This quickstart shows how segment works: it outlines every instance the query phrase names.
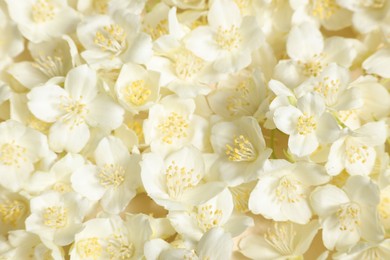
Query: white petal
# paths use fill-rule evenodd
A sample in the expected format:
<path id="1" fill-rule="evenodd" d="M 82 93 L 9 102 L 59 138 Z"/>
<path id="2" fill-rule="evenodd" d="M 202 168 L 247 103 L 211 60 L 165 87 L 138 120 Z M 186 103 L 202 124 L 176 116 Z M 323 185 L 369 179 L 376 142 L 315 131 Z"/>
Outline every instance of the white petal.
<path id="1" fill-rule="evenodd" d="M 372 171 L 375 165 L 376 157 L 376 153 L 375 149 L 371 147 L 367 147 L 364 151 L 365 155 L 364 156 L 364 161 L 362 160 L 350 161 L 348 158 L 345 162 L 345 168 L 347 172 L 351 175 L 363 175 L 368 176 Z"/>
<path id="2" fill-rule="evenodd" d="M 102 139 L 99 143 L 95 151 L 95 160 L 98 165 L 109 164 L 116 164 L 125 165 L 126 161 L 130 159 L 129 153 L 126 147 L 120 139 L 112 136 L 107 137 Z"/>
<path id="3" fill-rule="evenodd" d="M 322 186 L 315 189 L 312 193 L 310 198 L 312 207 L 317 214 L 321 217 L 326 217 L 331 214 L 338 209 L 339 205 L 341 205 L 350 201 L 348 197 L 344 191 L 340 189 L 333 185 L 327 184 L 329 185 Z"/>
<path id="4" fill-rule="evenodd" d="M 280 208 L 280 204 L 278 200 L 275 195 L 275 190 L 277 187 L 278 179 L 270 177 L 265 177 L 260 179 L 256 186 L 251 193 L 249 199 L 248 204 L 248 208 L 255 214 L 262 214 L 265 218 L 269 218 L 273 219 L 277 221 L 285 221 L 288 219 L 281 213 Z"/>
<path id="5" fill-rule="evenodd" d="M 376 146 L 383 145 L 385 142 L 387 134 L 388 125 L 383 121 L 379 121 L 377 122 L 370 122 L 357 129 L 352 132 L 352 136 L 353 136 L 360 142 L 366 145 L 371 146 Z"/>
<path id="6" fill-rule="evenodd" d="M 319 139 L 321 143 L 329 143 L 333 142 L 340 137 L 341 131 L 339 126 L 337 122 L 334 118 L 330 113 L 323 113 L 321 117 L 318 120 L 316 132 L 317 136 Z"/>
<path id="7" fill-rule="evenodd" d="M 208 16 L 208 20 L 209 24 L 212 28 L 216 29 L 221 26 L 223 29 L 228 29 L 232 26 L 239 26 L 241 23 L 241 15 L 240 10 L 234 1 L 224 0 L 215 0 L 212 4 L 209 11 Z"/>
<path id="8" fill-rule="evenodd" d="M 38 68 L 34 67 L 32 63 L 30 62 L 19 62 L 21 63 L 16 63 L 11 66 L 10 67 L 7 71 L 9 73 L 18 81 L 24 86 L 30 89 L 40 84 L 45 83 L 48 79 L 48 77 L 41 72 Z"/>
<path id="9" fill-rule="evenodd" d="M 343 189 L 348 195 L 351 200 L 357 202 L 361 205 L 368 205 L 374 207 L 378 206 L 379 200 L 379 190 L 378 185 L 371 181 L 369 177 L 363 176 L 351 176 L 347 181 Z"/>
<path id="10" fill-rule="evenodd" d="M 315 163 L 309 162 L 296 162 L 295 164 L 295 168 L 293 169 L 294 175 L 294 177 L 298 179 L 301 182 L 308 186 L 316 186 L 321 185 L 327 183 L 330 179 L 330 178 L 325 169 L 323 166 Z"/>
<path id="11" fill-rule="evenodd" d="M 93 99 L 96 95 L 98 91 L 96 86 L 97 80 L 96 72 L 88 67 L 87 65 L 83 65 L 70 70 L 68 73 L 65 80 L 65 89 L 69 94 L 72 99 L 77 100 L 81 99 L 87 102 Z"/>
<path id="12" fill-rule="evenodd" d="M 117 128 L 121 125 L 123 121 L 124 109 L 115 102 L 108 96 L 104 94 L 99 94 L 87 107 L 89 110 L 89 112 L 86 119 L 89 125 L 94 127 L 98 127 L 109 131 Z"/>
<path id="13" fill-rule="evenodd" d="M 344 166 L 346 158 L 346 153 L 345 138 L 340 138 L 340 139 L 334 142 L 331 147 L 329 153 L 328 159 L 325 166 L 328 173 L 333 176 L 338 175 L 344 168 Z"/>
<path id="14" fill-rule="evenodd" d="M 249 234 L 251 235 L 246 236 L 240 240 L 239 244 L 240 252 L 251 259 L 256 259 L 260 260 L 260 258 L 263 260 L 270 260 L 279 259 L 282 257 L 282 253 L 278 251 L 265 240 L 262 236 L 255 235 Z"/>
<path id="15" fill-rule="evenodd" d="M 80 152 L 84 147 L 88 141 L 90 136 L 90 132 L 88 126 L 84 123 L 77 125 L 71 126 L 65 123 L 58 121 L 50 127 L 49 138 L 49 144 L 51 149 L 56 152 L 60 152 L 65 151 L 69 152 L 76 153 Z"/>
<path id="16" fill-rule="evenodd" d="M 124 54 L 122 58 L 123 58 L 124 62 L 132 62 L 140 64 L 145 64 L 151 58 L 153 53 L 152 50 L 152 40 L 150 36 L 144 33 L 139 33 L 137 37 L 134 40 L 132 44 L 130 49 Z"/>
<path id="17" fill-rule="evenodd" d="M 109 188 L 104 194 L 100 202 L 101 205 L 103 209 L 107 212 L 111 214 L 118 214 L 122 212 L 127 206 L 131 200 L 136 194 L 135 191 L 134 191 L 122 184 L 122 185 L 116 188 Z"/>
<path id="18" fill-rule="evenodd" d="M 310 133 L 306 135 L 296 134 L 290 135 L 288 142 L 288 146 L 291 152 L 296 155 L 300 157 L 309 155 L 315 151 L 318 147 L 319 143 L 317 137 L 315 133 Z"/>
<path id="19" fill-rule="evenodd" d="M 307 201 L 305 200 L 301 200 L 301 201 L 294 203 L 282 203 L 281 208 L 281 210 L 286 217 L 287 217 L 289 221 L 303 225 L 308 223 L 309 222 L 312 215 L 312 213 L 309 205 Z"/>
<path id="20" fill-rule="evenodd" d="M 197 246 L 196 252 L 200 259 L 230 259 L 232 254 L 233 246 L 233 241 L 231 236 L 229 233 L 225 233 L 222 228 L 217 227 L 210 230 L 206 233 L 204 235 L 199 242 Z"/>
<path id="21" fill-rule="evenodd" d="M 295 107 L 291 106 L 286 106 L 288 107 L 281 107 L 275 110 L 274 115 L 274 121 L 277 128 L 283 132 L 287 134 L 291 134 L 295 132 L 296 130 L 296 126 L 298 119 L 302 114 L 300 110 Z"/>
<path id="22" fill-rule="evenodd" d="M 98 174 L 98 168 L 92 165 L 88 165 L 80 168 L 75 171 L 71 176 L 72 188 L 81 195 L 93 201 L 100 200 L 103 195 L 106 189 L 99 183 Z"/>
<path id="23" fill-rule="evenodd" d="M 326 108 L 324 100 L 319 94 L 311 92 L 307 94 L 298 99 L 297 104 L 298 109 L 299 109 L 304 113 L 308 115 L 317 115 L 319 116 L 323 114 Z"/>
<path id="24" fill-rule="evenodd" d="M 54 122 L 59 119 L 57 118 L 64 113 L 60 108 L 61 102 L 61 97 L 67 97 L 68 95 L 64 89 L 59 86 L 55 85 L 43 85 L 45 86 L 37 87 L 33 88 L 27 95 L 28 99 L 29 99 L 28 106 L 31 112 L 39 119 L 46 122 Z"/>
<path id="25" fill-rule="evenodd" d="M 323 49 L 323 37 L 321 33 L 314 24 L 306 22 L 292 28 L 289 34 L 287 41 L 287 52 L 290 57 L 295 60 L 307 61 L 315 55 L 321 53 Z"/>
<path id="26" fill-rule="evenodd" d="M 278 95 L 287 96 L 294 96 L 293 92 L 288 88 L 281 82 L 276 80 L 270 80 L 268 84 L 268 86 L 275 95 L 280 96 Z"/>
<path id="27" fill-rule="evenodd" d="M 217 44 L 214 39 L 214 34 L 211 28 L 203 26 L 204 27 L 199 27 L 192 31 L 188 36 L 186 40 L 186 47 L 198 56 L 207 61 L 214 61 L 218 57 L 220 50 L 219 46 Z"/>
<path id="28" fill-rule="evenodd" d="M 369 73 L 378 75 L 385 78 L 390 78 L 390 50 L 388 49 L 381 49 L 375 53 L 363 62 L 363 68 Z"/>

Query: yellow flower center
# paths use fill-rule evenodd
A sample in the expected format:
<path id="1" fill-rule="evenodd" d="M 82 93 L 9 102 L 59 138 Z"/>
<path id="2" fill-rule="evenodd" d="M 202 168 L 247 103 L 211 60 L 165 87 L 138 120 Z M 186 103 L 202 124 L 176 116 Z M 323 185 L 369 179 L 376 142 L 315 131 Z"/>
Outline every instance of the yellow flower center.
<path id="1" fill-rule="evenodd" d="M 227 99 L 227 103 L 226 108 L 230 113 L 231 116 L 244 115 L 250 115 L 254 113 L 250 110 L 250 106 L 251 104 L 249 100 L 250 94 L 250 92 L 248 86 L 249 83 L 248 80 L 244 80 L 234 89 L 234 93 L 233 95 L 228 97 Z"/>
<path id="2" fill-rule="evenodd" d="M 295 179 L 286 176 L 282 177 L 275 191 L 276 195 L 276 196 L 280 202 L 294 203 L 302 201 L 306 196 L 305 197 L 304 190 L 302 184 L 302 183 Z"/>
<path id="3" fill-rule="evenodd" d="M 229 188 L 230 191 L 233 197 L 233 199 L 234 205 L 236 210 L 243 213 L 247 213 L 249 211 L 248 204 L 250 194 L 256 184 L 256 182 L 251 182 L 249 183 L 245 183 L 238 186 L 232 187 Z"/>
<path id="4" fill-rule="evenodd" d="M 66 183 L 60 182 L 58 182 L 54 184 L 52 188 L 53 190 L 58 192 L 60 193 L 64 193 L 72 191 L 72 189 L 70 185 Z"/>
<path id="5" fill-rule="evenodd" d="M 299 64 L 301 68 L 304 75 L 309 77 L 314 76 L 312 77 L 317 77 L 323 70 L 326 65 L 324 62 L 325 53 L 321 53 L 320 54 L 316 54 L 313 56 L 311 60 L 306 62 L 298 61 L 298 66 Z"/>
<path id="6" fill-rule="evenodd" d="M 126 86 L 122 91 L 124 98 L 127 102 L 132 104 L 136 106 L 140 106 L 145 104 L 151 94 L 151 90 L 147 88 L 147 87 L 144 80 L 137 80 Z"/>
<path id="7" fill-rule="evenodd" d="M 23 147 L 16 144 L 15 141 L 11 141 L 10 143 L 6 143 L 1 145 L 0 148 L 0 162 L 5 165 L 8 166 L 13 166 L 20 167 L 20 163 L 21 161 L 25 161 L 27 160 L 25 156 L 27 151 L 27 149 Z"/>
<path id="8" fill-rule="evenodd" d="M 312 14 L 314 16 L 322 20 L 326 20 L 330 18 L 340 7 L 337 5 L 336 0 L 311 0 Z"/>
<path id="9" fill-rule="evenodd" d="M 378 210 L 380 218 L 384 221 L 389 221 L 390 219 L 390 189 L 386 189 L 382 191 L 381 190 L 380 201 L 380 202 L 378 206 Z"/>
<path id="10" fill-rule="evenodd" d="M 154 27 L 150 25 L 147 25 L 145 29 L 147 33 L 151 36 L 154 41 L 164 35 L 168 34 L 168 23 L 167 19 L 162 19 L 164 20 L 160 20 Z"/>
<path id="11" fill-rule="evenodd" d="M 126 47 L 126 33 L 122 27 L 117 24 L 112 24 L 108 26 L 104 26 L 102 30 L 96 32 L 94 40 L 94 43 L 98 46 L 104 51 L 108 51 L 116 55 L 123 51 Z"/>
<path id="12" fill-rule="evenodd" d="M 347 230 L 351 231 L 351 232 L 355 230 L 356 226 L 360 226 L 360 209 L 358 205 L 353 203 L 347 203 L 349 204 L 341 205 L 339 208 L 336 213 L 339 223 L 339 229 L 342 231 L 347 231 Z"/>
<path id="13" fill-rule="evenodd" d="M 59 229 L 65 227 L 67 223 L 68 217 L 68 211 L 67 209 L 62 207 L 63 206 L 54 206 L 50 207 L 47 207 L 44 212 L 43 214 L 43 218 L 44 224 L 45 225 L 53 229 Z"/>
<path id="14" fill-rule="evenodd" d="M 51 0 L 38 0 L 32 7 L 32 18 L 35 23 L 42 23 L 47 22 L 51 20 L 55 17 L 54 6 Z"/>
<path id="15" fill-rule="evenodd" d="M 220 26 L 217 30 L 216 37 L 216 41 L 219 46 L 223 49 L 228 51 L 232 51 L 237 49 L 240 45 L 242 41 L 242 37 L 240 33 L 238 28 L 236 26 L 232 25 L 229 29 L 224 29 Z"/>
<path id="16" fill-rule="evenodd" d="M 58 119 L 60 119 L 65 123 L 70 125 L 71 129 L 75 126 L 77 126 L 85 122 L 86 115 L 87 115 L 89 111 L 86 107 L 86 103 L 82 102 L 82 97 L 78 100 L 74 100 L 69 97 L 65 96 L 61 96 L 61 98 L 60 109 L 66 113 L 62 116 Z"/>
<path id="17" fill-rule="evenodd" d="M 347 160 L 351 163 L 355 163 L 359 162 L 363 163 L 363 164 L 367 162 L 367 159 L 369 155 L 368 148 L 367 146 L 363 145 L 357 145 L 359 146 L 353 145 L 348 145 L 346 150 Z"/>
<path id="18" fill-rule="evenodd" d="M 100 240 L 98 238 L 94 237 L 93 238 L 89 238 L 81 240 L 80 241 L 76 243 L 76 249 L 78 254 L 84 259 L 88 258 L 92 259 L 96 259 L 100 257 L 102 253 L 102 247 L 98 240 Z"/>
<path id="19" fill-rule="evenodd" d="M 110 259 L 131 259 L 134 254 L 135 250 L 133 243 L 129 242 L 128 239 L 121 235 L 113 234 L 108 240 L 107 251 L 110 256 Z"/>
<path id="20" fill-rule="evenodd" d="M 187 130 L 189 126 L 188 124 L 188 120 L 183 117 L 183 116 L 178 114 L 175 112 L 171 112 L 164 122 L 158 125 L 158 128 L 162 131 L 163 137 L 162 139 L 165 143 L 172 144 L 174 138 L 179 139 L 187 137 Z"/>
<path id="21" fill-rule="evenodd" d="M 318 93 L 323 95 L 326 98 L 330 97 L 338 93 L 340 85 L 340 80 L 338 79 L 331 79 L 328 77 L 324 77 L 323 81 L 319 82 L 314 88 L 314 91 Z"/>
<path id="22" fill-rule="evenodd" d="M 247 162 L 255 160 L 257 156 L 255 149 L 252 144 L 244 135 L 240 135 L 240 136 L 234 138 L 233 145 L 233 146 L 229 144 L 226 144 L 226 148 L 225 153 L 230 161 L 239 162 L 243 161 L 247 161 Z"/>
<path id="23" fill-rule="evenodd" d="M 179 198 L 183 193 L 185 191 L 197 185 L 200 180 L 200 175 L 194 173 L 194 169 L 188 169 L 185 167 L 179 167 L 173 160 L 166 170 L 166 182 L 168 190 L 169 196 L 172 198 Z"/>
<path id="24" fill-rule="evenodd" d="M 193 53 L 187 50 L 184 50 L 179 52 L 174 55 L 174 65 L 176 73 L 178 77 L 184 80 L 188 80 L 193 78 L 197 73 L 201 71 L 204 66 L 204 64 L 203 60 L 194 55 Z"/>
<path id="25" fill-rule="evenodd" d="M 33 64 L 34 67 L 38 69 L 43 73 L 50 78 L 58 76 L 64 76 L 65 72 L 63 62 L 63 58 L 59 56 L 47 56 L 45 57 L 43 56 L 38 57 Z"/>
<path id="26" fill-rule="evenodd" d="M 108 4 L 110 0 L 94 0 L 93 3 L 93 7 L 96 12 L 100 14 L 106 14 L 108 11 Z"/>
<path id="27" fill-rule="evenodd" d="M 276 251 L 281 253 L 281 254 L 286 256 L 294 254 L 293 253 L 293 248 L 295 247 L 294 242 L 294 237 L 296 236 L 296 232 L 293 229 L 293 227 L 291 223 L 287 224 L 282 224 L 282 226 L 278 225 L 278 223 L 274 223 L 273 229 L 269 228 L 265 234 L 264 233 L 264 238 L 268 244 L 272 246 Z"/>
<path id="28" fill-rule="evenodd" d="M 239 8 L 242 14 L 243 12 L 244 14 L 244 9 L 245 11 L 248 7 L 249 9 L 250 4 L 250 0 L 234 0 L 235 4 L 236 3 Z"/>
<path id="29" fill-rule="evenodd" d="M 100 169 L 98 176 L 99 178 L 99 182 L 103 187 L 107 188 L 111 187 L 116 188 L 122 184 L 124 182 L 125 178 L 125 171 L 123 167 L 118 165 L 110 164 L 104 164 L 102 168 L 101 166 Z"/>
<path id="30" fill-rule="evenodd" d="M 386 0 L 360 0 L 360 6 L 368 8 L 374 8 L 379 9 L 383 7 L 384 7 Z"/>
<path id="31" fill-rule="evenodd" d="M 18 200 L 8 200 L 1 203 L 0 204 L 0 217 L 1 221 L 5 224 L 10 224 L 10 225 L 15 227 L 17 223 L 24 214 L 26 211 L 26 207 L 24 203 Z"/>
<path id="32" fill-rule="evenodd" d="M 309 116 L 306 114 L 302 114 L 298 119 L 297 126 L 296 126 L 298 134 L 302 135 L 306 135 L 311 133 L 316 130 L 317 126 L 317 123 L 314 117 L 313 116 Z"/>
<path id="33" fill-rule="evenodd" d="M 212 228 L 218 226 L 221 222 L 223 215 L 222 210 L 218 209 L 214 209 L 212 205 L 206 205 L 198 207 L 197 208 L 197 212 L 196 217 L 198 224 L 199 227 L 205 232 L 206 232 Z"/>

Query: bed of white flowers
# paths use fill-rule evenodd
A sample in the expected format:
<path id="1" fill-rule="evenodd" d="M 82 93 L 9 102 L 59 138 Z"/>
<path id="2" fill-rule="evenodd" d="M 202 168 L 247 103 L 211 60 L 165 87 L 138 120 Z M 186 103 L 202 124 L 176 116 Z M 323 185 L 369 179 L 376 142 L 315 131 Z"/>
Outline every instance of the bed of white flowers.
<path id="1" fill-rule="evenodd" d="M 251 259 L 341 259 L 390 260 L 390 0 L 0 0 L 0 259 L 20 260 L 35 259 L 87 259 L 206 260 Z"/>

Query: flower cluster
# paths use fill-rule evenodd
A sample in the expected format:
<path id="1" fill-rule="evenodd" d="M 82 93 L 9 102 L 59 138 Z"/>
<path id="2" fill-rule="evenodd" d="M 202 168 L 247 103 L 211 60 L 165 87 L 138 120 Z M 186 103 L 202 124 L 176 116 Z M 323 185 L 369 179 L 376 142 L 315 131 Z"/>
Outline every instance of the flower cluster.
<path id="1" fill-rule="evenodd" d="M 221 260 L 232 259 L 390 259 L 390 0 L 1 0 L 0 5 L 0 190 L 0 259 L 89 259 L 144 259 L 148 260 L 195 259 Z"/>

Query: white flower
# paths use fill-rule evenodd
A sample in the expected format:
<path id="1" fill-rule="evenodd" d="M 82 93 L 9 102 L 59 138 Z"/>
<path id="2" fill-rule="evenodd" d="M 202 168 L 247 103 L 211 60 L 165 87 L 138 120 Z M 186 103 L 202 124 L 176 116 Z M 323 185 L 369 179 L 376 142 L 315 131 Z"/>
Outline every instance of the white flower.
<path id="1" fill-rule="evenodd" d="M 9 19 L 1 6 L 0 9 L 0 26 L 2 33 L 0 36 L 0 40 L 1 44 L 0 47 L 0 69 L 11 60 L 10 59 L 16 56 L 22 52 L 24 48 L 23 39 L 15 24 Z"/>
<path id="2" fill-rule="evenodd" d="M 208 126 L 208 122 L 203 118 L 194 114 L 196 105 L 193 99 L 180 98 L 175 95 L 169 95 L 162 99 L 159 104 L 156 104 L 149 109 L 149 115 L 143 124 L 143 130 L 145 141 L 145 143 L 150 145 L 152 151 L 158 151 L 160 154 L 165 155 L 170 152 L 177 150 L 185 145 L 191 144 L 202 151 L 202 150 L 206 148 L 206 130 Z"/>
<path id="3" fill-rule="evenodd" d="M 5 191 L 7 190 L 2 190 L 0 194 L 0 235 L 6 235 L 10 230 L 23 229 L 24 227 L 24 222 L 28 214 L 29 202 L 26 198 L 17 193 L 12 193 Z"/>
<path id="4" fill-rule="evenodd" d="M 387 0 L 383 0 L 337 0 L 337 3 L 341 6 L 349 10 L 353 11 L 353 15 L 352 20 L 354 28 L 358 31 L 363 34 L 367 34 L 378 29 L 383 31 L 385 34 L 390 28 L 388 22 L 390 6 Z"/>
<path id="5" fill-rule="evenodd" d="M 89 202 L 76 193 L 72 192 L 72 193 L 61 194 L 56 192 L 46 192 L 30 200 L 30 208 L 31 214 L 26 220 L 26 230 L 36 234 L 42 238 L 40 239 L 52 241 L 57 245 L 64 246 L 73 242 L 74 238 L 74 235 L 82 229 L 82 222 L 85 216 L 88 212 L 90 206 Z"/>
<path id="6" fill-rule="evenodd" d="M 329 63 L 333 62 L 343 67 L 349 68 L 356 57 L 358 53 L 357 52 L 361 43 L 354 39 L 350 39 L 339 37 L 330 37 L 324 40 L 324 37 L 319 29 L 313 24 L 309 22 L 304 22 L 294 26 L 290 30 L 287 40 L 286 49 L 290 60 L 280 60 L 274 70 L 273 78 L 282 82 L 291 88 L 297 86 L 309 77 L 317 77 Z"/>
<path id="7" fill-rule="evenodd" d="M 300 225 L 289 222 L 274 222 L 273 227 L 268 229 L 262 236 L 256 235 L 250 235 L 246 236 L 240 240 L 239 245 L 240 252 L 251 259 L 259 260 L 290 259 L 303 259 L 303 254 L 308 250 L 312 243 L 315 236 L 319 230 L 320 226 L 317 220 L 314 220 L 305 225 Z"/>
<path id="8" fill-rule="evenodd" d="M 169 9 L 168 18 L 157 24 L 156 32 L 160 37 L 154 42 L 155 55 L 147 64 L 148 69 L 156 70 L 161 73 L 161 84 L 174 92 L 181 97 L 188 98 L 192 98 L 198 95 L 206 95 L 213 89 L 208 84 L 216 81 L 223 76 L 213 70 L 210 62 L 207 62 L 195 55 L 194 52 L 185 47 L 184 40 L 190 29 L 179 22 L 176 13 L 176 8 Z M 159 29 L 164 26 L 168 29 Z M 162 36 L 161 33 L 169 33 Z"/>
<path id="9" fill-rule="evenodd" d="M 126 215 L 126 219 L 124 221 L 118 216 L 110 218 L 94 218 L 84 223 L 84 229 L 76 235 L 74 244 L 70 251 L 70 260 L 93 259 L 99 260 L 110 259 L 141 259 L 143 255 L 143 251 L 144 243 L 151 238 L 152 232 L 148 217 L 142 214 L 136 215 Z"/>
<path id="10" fill-rule="evenodd" d="M 384 144 L 387 136 L 388 127 L 382 120 L 378 122 L 370 122 L 355 130 L 347 130 L 346 133 L 332 144 L 329 153 L 328 159 L 325 166 L 330 175 L 337 175 L 345 168 L 350 175 L 369 175 L 373 169 L 377 155 L 375 148 L 376 147 Z"/>
<path id="11" fill-rule="evenodd" d="M 325 111 L 325 106 L 324 101 L 318 94 L 312 93 L 308 93 L 297 100 L 297 108 L 291 105 L 281 107 L 275 110 L 274 115 L 274 121 L 277 128 L 283 132 L 289 135 L 288 146 L 292 153 L 300 157 L 309 155 L 317 149 L 320 142 L 328 142 L 337 138 L 339 133 L 339 128 L 334 118 Z"/>
<path id="12" fill-rule="evenodd" d="M 123 63 L 132 62 L 142 64 L 146 62 L 150 57 L 152 53 L 152 44 L 150 36 L 140 31 L 140 24 L 139 17 L 125 10 L 120 10 L 115 12 L 112 16 L 104 15 L 92 16 L 88 17 L 78 25 L 77 30 L 78 39 L 86 49 L 80 54 L 89 64 L 95 67 L 120 67 Z"/>
<path id="13" fill-rule="evenodd" d="M 363 101 L 360 89 L 356 87 L 348 87 L 350 75 L 348 70 L 334 63 L 330 63 L 316 78 L 310 78 L 306 80 L 295 89 L 294 91 L 298 97 L 300 97 L 309 92 L 315 92 L 321 95 L 323 98 L 327 107 L 337 111 L 350 110 L 362 107 Z"/>
<path id="14" fill-rule="evenodd" d="M 390 78 L 390 72 L 389 68 L 390 64 L 390 49 L 386 48 L 379 50 L 365 60 L 362 65 L 366 72 L 380 76 L 386 78 Z"/>
<path id="15" fill-rule="evenodd" d="M 362 238 L 369 241 L 378 241 L 383 239 L 383 231 L 379 223 L 377 208 L 379 201 L 379 188 L 370 179 L 364 176 L 350 176 L 342 190 L 330 184 L 320 187 L 313 191 L 311 198 L 311 204 L 314 211 L 318 214 L 321 225 L 323 229 L 322 237 L 325 247 L 330 250 L 336 249 L 339 250 L 347 249 L 355 244 Z"/>
<path id="16" fill-rule="evenodd" d="M 390 185 L 387 185 L 385 188 L 381 189 L 380 194 L 380 201 L 378 207 L 379 214 L 381 222 L 385 230 L 386 234 L 390 234 Z"/>
<path id="17" fill-rule="evenodd" d="M 336 253 L 337 254 L 332 255 L 333 259 L 338 260 L 349 260 L 372 259 L 387 259 L 390 254 L 390 239 L 384 239 L 383 241 L 377 242 L 372 242 L 360 241 L 353 247 L 350 250 Z"/>
<path id="18" fill-rule="evenodd" d="M 33 233 L 28 232 L 24 230 L 16 230 L 14 231 L 10 231 L 8 237 L 9 244 L 11 245 L 11 249 L 5 255 L 1 254 L 0 256 L 6 259 L 46 259 L 60 260 L 64 259 L 64 253 L 62 249 L 51 241 L 43 240 L 40 237 Z"/>
<path id="19" fill-rule="evenodd" d="M 29 178 L 34 169 L 34 165 L 49 155 L 49 150 L 46 136 L 36 130 L 29 128 L 18 122 L 11 120 L 10 120 L 0 123 L 0 185 L 11 191 L 18 191 L 26 185 Z"/>
<path id="20" fill-rule="evenodd" d="M 29 42 L 28 48 L 34 61 L 24 61 L 14 64 L 8 68 L 7 72 L 9 73 L 24 86 L 30 89 L 41 84 L 43 84 L 52 79 L 59 82 L 63 81 L 67 73 L 71 68 L 75 67 L 78 62 L 79 54 L 78 56 L 77 48 L 73 40 L 69 36 L 64 36 L 61 38 L 55 38 L 48 42 L 35 43 Z"/>
<path id="21" fill-rule="evenodd" d="M 351 25 L 352 21 L 352 13 L 348 10 L 339 5 L 342 1 L 336 0 L 317 0 L 313 1 L 299 0 L 290 0 L 290 6 L 294 9 L 294 13 L 292 17 L 292 22 L 296 24 L 299 23 L 308 21 L 314 23 L 316 23 L 318 27 L 321 25 L 325 27 L 326 29 L 334 31 L 335 30 L 339 30 L 347 27 Z"/>
<path id="22" fill-rule="evenodd" d="M 66 1 L 58 0 L 33 0 L 29 1 L 19 0 L 6 0 L 10 16 L 14 20 L 23 36 L 32 42 L 36 43 L 50 40 L 53 38 L 62 36 L 73 31 L 76 25 L 79 21 L 79 17 L 75 10 L 74 10 L 68 6 Z"/>
<path id="23" fill-rule="evenodd" d="M 170 211 L 167 217 L 171 222 L 172 225 L 181 236 L 192 241 L 199 241 L 204 233 L 215 227 L 222 227 L 234 237 L 242 233 L 247 228 L 254 225 L 252 218 L 245 215 L 232 215 L 234 207 L 231 192 L 227 189 L 224 190 L 208 201 L 195 207 L 182 211 Z"/>
<path id="24" fill-rule="evenodd" d="M 86 65 L 82 65 L 73 69 L 68 73 L 64 84 L 64 88 L 54 84 L 48 83 L 42 86 L 33 88 L 27 96 L 29 99 L 28 106 L 32 113 L 42 121 L 55 123 L 50 127 L 49 139 L 50 147 L 57 152 L 65 151 L 77 153 L 83 148 L 89 139 L 90 135 L 89 126 L 96 127 L 109 131 L 119 127 L 123 120 L 123 109 L 110 98 L 105 93 L 98 93 L 96 73 Z"/>
<path id="25" fill-rule="evenodd" d="M 219 171 L 219 178 L 232 186 L 253 180 L 256 178 L 258 173 L 265 161 L 270 155 L 272 151 L 266 147 L 260 126 L 256 120 L 252 117 L 242 117 L 231 122 L 227 121 L 218 122 L 212 127 L 211 134 L 211 143 L 215 152 L 220 156 L 216 164 Z"/>
<path id="26" fill-rule="evenodd" d="M 206 259 L 230 259 L 232 254 L 233 245 L 233 241 L 230 234 L 224 232 L 222 228 L 216 227 L 211 229 L 203 235 L 195 249 L 191 250 L 183 248 L 175 248 L 163 240 L 159 239 L 155 239 L 147 242 L 144 248 L 146 260 L 171 260 L 175 259 L 179 260 L 184 259 L 191 259 L 195 260 Z"/>
<path id="27" fill-rule="evenodd" d="M 349 85 L 360 90 L 363 101 L 363 105 L 356 111 L 360 118 L 366 122 L 375 121 L 381 119 L 390 115 L 390 94 L 386 88 L 378 81 L 378 79 L 372 76 L 361 76 Z"/>
<path id="28" fill-rule="evenodd" d="M 131 155 L 120 139 L 113 137 L 106 137 L 100 141 L 95 151 L 95 156 L 96 165 L 86 165 L 78 169 L 73 173 L 71 178 L 72 186 L 75 191 L 93 201 L 99 200 L 102 207 L 105 211 L 114 214 L 118 214 L 123 211 L 130 201 L 136 194 L 135 190 L 140 185 L 139 176 L 139 164 L 140 156 L 135 154 Z"/>
<path id="29" fill-rule="evenodd" d="M 202 155 L 199 150 L 191 146 L 185 146 L 179 150 L 170 154 L 166 158 L 162 158 L 159 154 L 155 153 L 144 154 L 141 164 L 143 185 L 149 196 L 157 203 L 163 206 L 168 210 L 182 210 L 192 206 L 201 204 L 212 198 L 224 188 L 219 182 L 205 182 L 203 179 L 205 175 L 205 167 Z"/>
<path id="30" fill-rule="evenodd" d="M 309 203 L 309 196 L 314 186 L 323 185 L 331 179 L 322 166 L 312 163 L 305 163 L 301 162 L 289 165 L 286 161 L 274 162 L 274 166 L 269 169 L 264 169 L 264 175 L 260 176 L 257 184 L 250 196 L 248 205 L 250 210 L 255 214 L 260 214 L 267 218 L 271 218 L 275 221 L 291 221 L 300 224 L 307 224 L 311 218 L 312 214 Z"/>
<path id="31" fill-rule="evenodd" d="M 71 184 L 70 178 L 73 173 L 79 168 L 84 165 L 85 161 L 84 157 L 79 154 L 73 154 L 69 153 L 54 163 L 51 168 L 46 171 L 36 171 L 32 176 L 29 181 L 29 185 L 23 189 L 27 191 L 32 194 L 44 192 L 46 190 L 52 190 L 56 191 L 60 193 L 65 193 L 73 191 Z"/>
<path id="32" fill-rule="evenodd" d="M 124 64 L 122 67 L 115 86 L 116 94 L 118 98 L 121 105 L 127 110 L 135 114 L 136 114 L 140 111 L 146 110 L 150 107 L 156 102 L 159 97 L 159 74 L 155 72 L 146 70 L 142 67 L 138 65 L 132 64 Z"/>
<path id="33" fill-rule="evenodd" d="M 214 113 L 228 119 L 236 119 L 243 116 L 254 116 L 265 96 L 265 85 L 259 75 L 259 71 L 252 72 L 248 71 L 243 71 L 239 74 L 230 76 L 225 80 L 219 82 L 216 90 L 211 93 L 207 96 L 207 100 Z"/>
<path id="34" fill-rule="evenodd" d="M 251 16 L 242 17 L 239 9 L 233 0 L 215 0 L 211 5 L 208 15 L 208 26 L 201 26 L 192 31 L 186 40 L 186 47 L 198 56 L 207 61 L 213 62 L 213 66 L 217 71 L 224 72 L 236 72 L 244 68 L 250 64 L 252 60 L 251 55 L 254 50 L 257 49 L 263 40 L 262 32 L 256 21 L 255 17 Z"/>

